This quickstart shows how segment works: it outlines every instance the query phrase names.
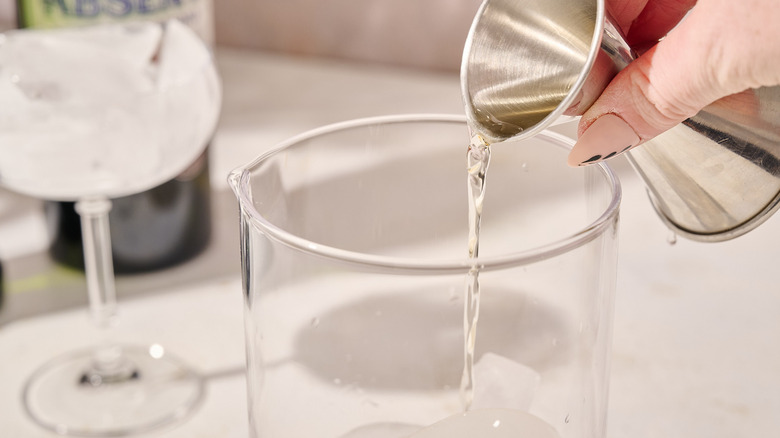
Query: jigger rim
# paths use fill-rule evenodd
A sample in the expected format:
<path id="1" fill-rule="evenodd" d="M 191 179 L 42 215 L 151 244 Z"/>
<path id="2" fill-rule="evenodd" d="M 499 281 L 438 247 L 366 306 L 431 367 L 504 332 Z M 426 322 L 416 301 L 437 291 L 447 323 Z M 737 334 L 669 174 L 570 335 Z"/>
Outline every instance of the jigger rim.
<path id="1" fill-rule="evenodd" d="M 596 4 L 596 14 L 593 33 L 586 60 L 570 90 L 553 111 L 536 124 L 518 133 L 508 137 L 495 137 L 490 134 L 481 131 L 477 132 L 492 143 L 503 141 L 509 139 L 524 139 L 530 137 L 547 128 L 567 110 L 574 102 L 585 83 L 601 49 L 601 43 L 605 29 L 606 11 L 604 0 L 594 0 Z M 471 86 L 470 78 L 468 73 L 471 55 L 475 45 L 476 36 L 480 29 L 480 23 L 483 18 L 491 0 L 484 0 L 478 8 L 466 38 L 461 62 L 460 75 L 461 93 L 469 126 L 473 128 L 477 126 L 472 108 L 474 107 L 470 95 Z"/>
<path id="2" fill-rule="evenodd" d="M 609 202 L 598 217 L 575 232 L 550 243 L 521 251 L 511 252 L 497 256 L 479 257 L 475 259 L 464 257 L 448 259 L 441 258 L 435 259 L 406 258 L 376 255 L 346 250 L 318 243 L 295 235 L 273 224 L 257 211 L 249 194 L 249 177 L 251 171 L 269 158 L 296 144 L 322 135 L 344 130 L 374 125 L 401 123 L 434 122 L 460 124 L 466 127 L 465 115 L 445 114 L 399 114 L 355 119 L 322 126 L 292 137 L 278 144 L 249 163 L 233 170 L 228 177 L 228 182 L 239 201 L 241 212 L 268 238 L 300 251 L 343 263 L 359 266 L 381 272 L 426 275 L 463 274 L 473 268 L 488 271 L 526 265 L 552 258 L 584 245 L 602 235 L 617 220 L 622 196 L 622 189 L 617 174 L 605 163 L 598 163 L 588 167 L 599 171 L 609 185 L 611 193 Z M 555 143 L 550 146 L 570 149 L 574 142 L 570 137 L 546 130 L 541 135 Z M 467 139 L 464 135 L 464 146 Z"/>

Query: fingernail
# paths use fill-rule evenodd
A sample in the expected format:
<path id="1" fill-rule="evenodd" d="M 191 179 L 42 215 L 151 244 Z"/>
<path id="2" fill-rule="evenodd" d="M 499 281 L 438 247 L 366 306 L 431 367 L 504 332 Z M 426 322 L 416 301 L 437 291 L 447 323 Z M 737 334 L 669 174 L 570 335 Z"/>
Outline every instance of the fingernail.
<path id="1" fill-rule="evenodd" d="M 568 164 L 573 167 L 596 163 L 611 158 L 624 152 L 639 144 L 640 138 L 629 125 L 618 116 L 613 114 L 606 114 L 597 119 L 579 138 L 569 154 Z"/>

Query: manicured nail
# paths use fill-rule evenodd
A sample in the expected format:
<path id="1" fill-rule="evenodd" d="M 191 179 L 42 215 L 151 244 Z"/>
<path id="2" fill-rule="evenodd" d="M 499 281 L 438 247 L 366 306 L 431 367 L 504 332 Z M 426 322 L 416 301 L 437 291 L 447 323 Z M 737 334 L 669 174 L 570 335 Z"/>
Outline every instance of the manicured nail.
<path id="1" fill-rule="evenodd" d="M 579 138 L 569 154 L 568 161 L 569 166 L 576 167 L 596 163 L 613 157 L 626 151 L 639 144 L 640 138 L 629 125 L 618 116 L 613 114 L 606 114 L 597 119 Z"/>

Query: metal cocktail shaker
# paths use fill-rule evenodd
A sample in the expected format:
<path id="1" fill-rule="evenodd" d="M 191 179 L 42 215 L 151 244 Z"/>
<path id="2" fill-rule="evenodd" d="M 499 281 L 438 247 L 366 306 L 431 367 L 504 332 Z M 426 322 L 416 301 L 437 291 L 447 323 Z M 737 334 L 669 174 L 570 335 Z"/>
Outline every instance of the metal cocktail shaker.
<path id="1" fill-rule="evenodd" d="M 607 14 L 602 0 L 486 0 L 477 13 L 464 50 L 461 80 L 467 115 L 472 126 L 491 141 L 530 136 L 550 125 L 559 115 L 580 115 L 591 105 L 613 77 L 633 59 L 634 55 Z M 780 86 L 749 90 L 719 100 L 678 126 L 626 154 L 646 185 L 653 205 L 664 222 L 679 235 L 699 241 L 720 241 L 738 237 L 759 225 L 780 207 Z"/>

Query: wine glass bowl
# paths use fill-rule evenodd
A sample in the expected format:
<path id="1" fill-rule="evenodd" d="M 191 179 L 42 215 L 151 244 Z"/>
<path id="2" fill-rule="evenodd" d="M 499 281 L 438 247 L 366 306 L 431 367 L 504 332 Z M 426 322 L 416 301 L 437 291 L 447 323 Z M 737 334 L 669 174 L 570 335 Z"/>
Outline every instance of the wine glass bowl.
<path id="1" fill-rule="evenodd" d="M 50 200 L 74 200 L 98 196 L 113 198 L 142 192 L 174 177 L 192 163 L 203 150 L 215 126 L 221 98 L 218 77 L 208 49 L 181 23 L 172 20 L 164 27 L 151 23 L 139 23 L 121 26 L 101 26 L 88 30 L 16 31 L 0 37 L 0 100 L 5 102 L 0 108 L 0 183 L 15 191 Z M 95 40 L 125 41 L 124 46 L 135 52 L 132 56 L 122 53 L 122 47 L 114 50 L 88 44 L 88 31 Z"/>
<path id="2" fill-rule="evenodd" d="M 165 425 L 187 416 L 203 397 L 202 377 L 161 346 L 126 346 L 111 341 L 110 331 L 116 323 L 116 301 L 108 219 L 111 203 L 109 199 L 145 191 L 180 174 L 202 153 L 215 128 L 221 104 L 221 85 L 210 52 L 191 30 L 176 20 L 161 23 L 136 23 L 72 29 L 14 31 L 0 35 L 0 149 L 0 183 L 11 190 L 49 200 L 74 201 L 81 219 L 87 289 L 92 317 L 104 341 L 89 350 L 76 351 L 53 359 L 36 370 L 26 383 L 22 397 L 27 412 L 37 424 L 63 435 L 98 436 L 129 435 Z"/>

